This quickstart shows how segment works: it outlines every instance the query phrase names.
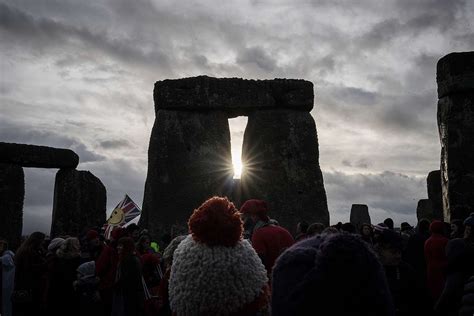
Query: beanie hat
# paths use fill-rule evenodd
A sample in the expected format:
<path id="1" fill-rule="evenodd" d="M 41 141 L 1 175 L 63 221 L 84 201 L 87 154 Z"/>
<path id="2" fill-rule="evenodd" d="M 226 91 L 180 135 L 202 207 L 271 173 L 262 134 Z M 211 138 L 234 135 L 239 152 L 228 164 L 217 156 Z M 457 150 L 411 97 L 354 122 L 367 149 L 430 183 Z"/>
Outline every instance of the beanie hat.
<path id="1" fill-rule="evenodd" d="M 240 213 L 244 214 L 255 215 L 260 219 L 263 221 L 267 222 L 270 220 L 267 214 L 268 212 L 268 207 L 266 202 L 262 200 L 252 199 L 250 199 L 245 202 L 240 209 Z"/>
<path id="2" fill-rule="evenodd" d="M 464 224 L 466 226 L 474 226 L 474 212 L 470 214 L 470 216 L 465 219 Z"/>
<path id="3" fill-rule="evenodd" d="M 55 252 L 62 244 L 65 240 L 66 239 L 60 238 L 54 238 L 49 244 L 47 250 L 50 252 Z"/>
<path id="4" fill-rule="evenodd" d="M 95 261 L 90 261 L 82 264 L 77 268 L 77 272 L 83 277 L 90 277 L 95 275 Z"/>
<path id="5" fill-rule="evenodd" d="M 260 299 L 268 281 L 265 268 L 257 254 L 247 240 L 242 240 L 242 222 L 236 208 L 227 198 L 213 197 L 202 204 L 191 216 L 188 223 L 190 234 L 181 241 L 174 252 L 169 283 L 169 296 L 170 306 L 173 312 L 178 315 L 227 315 L 239 312 Z M 266 305 L 268 301 L 264 300 L 262 305 Z"/>
<path id="6" fill-rule="evenodd" d="M 287 249 L 278 259 L 273 270 L 272 287 L 272 315 L 278 316 L 287 315 L 312 315 L 316 314 L 337 316 L 342 315 L 357 315 L 376 316 L 394 315 L 392 299 L 383 268 L 375 254 L 368 244 L 355 235 L 349 234 L 326 234 L 322 234 L 302 241 Z"/>
<path id="7" fill-rule="evenodd" d="M 90 241 L 95 239 L 99 238 L 99 235 L 97 231 L 93 230 L 88 230 L 90 231 L 87 231 L 86 235 L 86 239 Z"/>

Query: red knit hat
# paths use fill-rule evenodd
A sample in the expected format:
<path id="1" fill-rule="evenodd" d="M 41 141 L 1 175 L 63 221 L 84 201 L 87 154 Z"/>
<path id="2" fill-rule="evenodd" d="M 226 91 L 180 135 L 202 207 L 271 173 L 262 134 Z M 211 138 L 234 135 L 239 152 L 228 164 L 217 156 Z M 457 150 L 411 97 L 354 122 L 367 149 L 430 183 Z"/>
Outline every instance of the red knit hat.
<path id="1" fill-rule="evenodd" d="M 234 246 L 242 239 L 243 225 L 238 212 L 233 203 L 226 198 L 222 197 L 212 197 L 206 201 L 197 209 L 195 209 L 188 222 L 189 229 L 195 241 L 207 244 L 209 246 L 223 246 L 230 247 Z"/>
<path id="2" fill-rule="evenodd" d="M 245 202 L 240 209 L 240 213 L 244 214 L 255 215 L 264 221 L 269 221 L 269 217 L 267 215 L 268 211 L 268 207 L 266 202 L 262 200 L 252 199 L 250 199 Z"/>
<path id="3" fill-rule="evenodd" d="M 430 231 L 431 233 L 435 233 L 442 234 L 444 231 L 444 224 L 443 222 L 438 220 L 434 220 L 430 225 Z"/>

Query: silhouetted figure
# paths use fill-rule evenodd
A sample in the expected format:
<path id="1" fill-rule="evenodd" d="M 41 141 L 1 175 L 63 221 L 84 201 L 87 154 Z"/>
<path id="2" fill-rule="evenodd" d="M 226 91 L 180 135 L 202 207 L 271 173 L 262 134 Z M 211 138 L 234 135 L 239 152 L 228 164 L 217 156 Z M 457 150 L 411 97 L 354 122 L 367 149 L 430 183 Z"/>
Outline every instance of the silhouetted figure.
<path id="1" fill-rule="evenodd" d="M 326 228 L 324 224 L 320 223 L 312 223 L 308 228 L 307 233 L 308 237 L 316 236 L 317 235 L 321 234 L 324 230 Z"/>
<path id="2" fill-rule="evenodd" d="M 447 266 L 446 247 L 449 239 L 443 235 L 444 229 L 444 223 L 440 221 L 436 220 L 431 223 L 430 228 L 431 236 L 425 243 L 424 250 L 427 267 L 427 286 L 430 291 L 433 301 L 436 302 L 441 294 L 444 287 L 446 277 L 445 272 Z"/>
<path id="3" fill-rule="evenodd" d="M 425 284 L 426 282 L 426 262 L 424 254 L 424 247 L 426 240 L 430 237 L 429 230 L 430 222 L 425 219 L 421 219 L 418 223 L 415 234 L 409 238 L 406 248 L 402 254 L 403 260 L 412 266 L 416 272 L 422 279 Z"/>
<path id="4" fill-rule="evenodd" d="M 474 213 L 472 213 L 464 222 L 464 237 L 450 240 L 446 247 L 446 252 L 448 263 L 445 287 L 436 305 L 435 310 L 441 315 L 453 316 L 458 315 L 458 312 L 462 305 L 462 299 L 464 292 L 464 286 L 468 279 L 474 275 L 474 235 L 473 231 L 474 225 Z"/>
<path id="5" fill-rule="evenodd" d="M 464 294 L 462 299 L 462 303 L 461 307 L 459 311 L 459 316 L 470 316 L 474 315 L 474 276 L 472 276 L 466 283 L 464 287 Z"/>
<path id="6" fill-rule="evenodd" d="M 140 316 L 144 315 L 144 301 L 145 299 L 144 288 L 140 259 L 136 256 L 135 249 L 135 241 L 130 237 L 123 237 L 118 240 L 117 251 L 119 256 L 119 260 L 117 268 L 117 276 L 114 288 L 113 304 L 112 309 L 112 316 L 132 315 L 135 316 Z"/>
<path id="7" fill-rule="evenodd" d="M 77 269 L 77 280 L 73 284 L 76 294 L 79 300 L 79 316 L 100 316 L 104 315 L 103 307 L 101 303 L 100 295 L 98 291 L 99 278 L 95 274 L 95 261 L 90 261 L 80 265 Z"/>
<path id="8" fill-rule="evenodd" d="M 342 231 L 345 232 L 353 234 L 357 233 L 356 232 L 356 228 L 352 223 L 348 222 L 346 223 L 344 223 L 341 228 Z"/>
<path id="9" fill-rule="evenodd" d="M 324 233 L 321 235 L 306 239 L 289 248 L 278 258 L 273 271 L 272 296 L 272 315 L 278 316 L 303 315 L 318 315 L 345 316 L 349 315 L 362 316 L 377 316 L 394 315 L 393 305 L 383 268 L 370 246 L 355 235 L 337 233 L 328 235 Z"/>
<path id="10" fill-rule="evenodd" d="M 425 287 L 421 279 L 410 265 L 402 261 L 402 240 L 400 235 L 396 232 L 386 228 L 382 233 L 379 239 L 375 245 L 375 248 L 384 267 L 389 286 L 394 303 L 397 316 L 407 316 L 411 315 L 416 316 L 430 314 L 430 306 Z"/>
<path id="11" fill-rule="evenodd" d="M 13 315 L 18 316 L 44 315 L 44 299 L 43 294 L 45 290 L 46 282 L 47 266 L 44 257 L 44 250 L 42 244 L 45 238 L 44 234 L 40 232 L 34 232 L 23 243 L 18 250 L 14 259 L 16 268 L 15 275 L 15 287 L 12 295 L 13 309 Z"/>
<path id="12" fill-rule="evenodd" d="M 463 221 L 458 219 L 455 219 L 451 221 L 451 230 L 450 239 L 461 238 L 465 237 L 464 236 L 464 228 Z"/>
<path id="13" fill-rule="evenodd" d="M 66 313 L 72 316 L 79 315 L 79 308 L 71 308 L 72 305 L 78 307 L 79 303 L 79 299 L 74 290 L 73 283 L 76 279 L 77 275 L 77 269 L 81 262 L 80 245 L 78 238 L 67 238 L 60 246 L 56 253 L 57 255 L 48 274 L 47 308 L 48 315 L 57 316 L 61 316 Z"/>
<path id="14" fill-rule="evenodd" d="M 393 230 L 394 230 L 394 223 L 393 219 L 389 218 L 385 219 L 383 223 L 385 224 L 388 229 Z"/>
<path id="15" fill-rule="evenodd" d="M 373 230 L 372 225 L 367 223 L 362 223 L 361 225 L 360 232 L 362 241 L 363 240 L 371 245 L 373 245 Z"/>
<path id="16" fill-rule="evenodd" d="M 252 221 L 254 225 L 251 237 L 252 244 L 255 250 L 261 259 L 268 273 L 269 279 L 271 276 L 271 272 L 275 261 L 282 252 L 293 244 L 294 240 L 290 233 L 285 228 L 271 224 L 268 215 L 268 208 L 266 202 L 259 200 L 248 200 L 241 207 L 240 212 L 246 219 Z"/>
<path id="17" fill-rule="evenodd" d="M 303 221 L 302 221 L 298 223 L 296 229 L 296 234 L 295 241 L 297 242 L 307 237 L 307 232 L 309 225 L 307 222 Z"/>
<path id="18" fill-rule="evenodd" d="M 0 261 L 1 265 L 0 272 L 0 300 L 1 298 L 0 307 L 0 315 L 7 316 L 12 316 L 12 307 L 11 296 L 13 292 L 14 286 L 15 270 L 14 257 L 14 253 L 8 249 L 8 242 L 5 240 L 0 240 Z"/>

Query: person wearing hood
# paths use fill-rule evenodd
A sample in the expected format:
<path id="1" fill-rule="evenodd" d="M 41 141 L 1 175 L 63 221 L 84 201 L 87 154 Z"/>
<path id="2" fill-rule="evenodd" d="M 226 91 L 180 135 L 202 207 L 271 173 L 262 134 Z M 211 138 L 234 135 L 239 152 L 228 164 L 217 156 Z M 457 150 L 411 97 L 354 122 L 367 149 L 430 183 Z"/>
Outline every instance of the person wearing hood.
<path id="1" fill-rule="evenodd" d="M 430 291 L 433 302 L 436 302 L 441 294 L 445 284 L 445 270 L 447 266 L 446 247 L 449 240 L 448 238 L 444 236 L 444 223 L 438 220 L 436 220 L 431 223 L 430 227 L 431 237 L 425 242 L 424 251 L 427 264 L 427 286 Z"/>
<path id="2" fill-rule="evenodd" d="M 434 309 L 441 315 L 454 316 L 458 316 L 458 312 L 462 305 L 463 293 L 463 289 L 468 279 L 474 275 L 474 212 L 464 220 L 464 234 L 463 238 L 456 238 L 449 241 L 446 247 L 447 262 L 448 260 L 447 269 L 446 282 L 442 293 Z"/>
<path id="3" fill-rule="evenodd" d="M 271 224 L 268 215 L 268 207 L 265 201 L 252 199 L 245 202 L 241 207 L 240 211 L 246 222 L 250 222 L 253 227 L 251 234 L 252 245 L 262 261 L 267 271 L 269 279 L 271 277 L 272 269 L 275 262 L 279 255 L 286 249 L 293 245 L 295 241 L 290 233 L 285 228 Z"/>
<path id="4" fill-rule="evenodd" d="M 68 311 L 68 315 L 78 315 L 78 308 L 71 309 L 71 306 L 78 306 L 78 300 L 73 287 L 73 283 L 76 279 L 76 271 L 81 261 L 80 244 L 79 239 L 71 237 L 64 241 L 56 252 L 57 257 L 49 273 L 48 281 L 47 306 L 49 315 L 56 316 L 64 315 L 65 311 Z"/>
<path id="5" fill-rule="evenodd" d="M 77 269 L 77 280 L 73 284 L 74 289 L 79 299 L 79 316 L 100 316 L 104 314 L 102 308 L 100 299 L 100 295 L 98 291 L 98 287 L 99 279 L 95 274 L 95 261 L 90 261 L 80 265 Z"/>
<path id="6" fill-rule="evenodd" d="M 1 292 L 0 311 L 0 315 L 7 316 L 12 316 L 12 309 L 11 296 L 13 292 L 14 284 L 15 270 L 14 257 L 14 253 L 8 249 L 8 242 L 5 240 L 0 240 L 0 253 L 1 269 L 0 273 L 1 287 Z"/>
<path id="7" fill-rule="evenodd" d="M 180 243 L 174 253 L 169 283 L 169 299 L 172 312 L 177 316 L 186 315 L 254 315 L 258 313 L 268 313 L 268 306 L 269 294 L 267 273 L 257 254 L 248 241 L 242 238 L 243 228 L 239 212 L 227 198 L 219 197 L 213 197 L 204 202 L 200 207 L 193 212 L 188 222 L 190 234 Z"/>
<path id="8" fill-rule="evenodd" d="M 272 295 L 272 315 L 276 316 L 309 315 L 320 315 L 343 316 L 349 315 L 360 316 L 391 316 L 395 315 L 391 296 L 383 268 L 376 255 L 368 244 L 355 235 L 343 233 L 328 234 L 324 233 L 295 244 L 284 252 L 278 259 L 273 270 Z"/>

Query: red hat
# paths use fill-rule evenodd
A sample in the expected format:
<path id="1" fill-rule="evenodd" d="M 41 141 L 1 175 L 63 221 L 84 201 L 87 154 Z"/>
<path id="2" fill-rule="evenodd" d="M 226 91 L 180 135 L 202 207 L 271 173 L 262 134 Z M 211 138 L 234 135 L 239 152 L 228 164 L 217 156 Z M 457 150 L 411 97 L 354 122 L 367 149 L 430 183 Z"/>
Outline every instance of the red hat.
<path id="1" fill-rule="evenodd" d="M 99 235 L 97 231 L 93 230 L 89 230 L 86 234 L 86 239 L 89 240 L 93 240 L 99 238 Z"/>
<path id="2" fill-rule="evenodd" d="M 243 225 L 238 212 L 233 203 L 226 198 L 222 197 L 212 197 L 206 201 L 197 209 L 195 209 L 188 222 L 188 226 L 194 240 L 205 244 L 209 246 L 223 246 L 230 247 L 234 246 L 242 239 Z"/>
<path id="3" fill-rule="evenodd" d="M 244 214 L 255 215 L 264 221 L 269 221 L 269 217 L 267 215 L 268 211 L 268 207 L 266 202 L 262 200 L 252 199 L 250 199 L 245 202 L 240 209 L 240 213 Z"/>
<path id="4" fill-rule="evenodd" d="M 435 233 L 442 234 L 444 231 L 444 224 L 443 222 L 438 220 L 434 220 L 430 225 L 430 231 L 431 233 Z"/>
<path id="5" fill-rule="evenodd" d="M 115 227 L 111 233 L 111 237 L 115 240 L 118 241 L 120 238 L 125 236 L 126 234 L 126 229 L 121 227 L 117 227 L 116 229 Z"/>

